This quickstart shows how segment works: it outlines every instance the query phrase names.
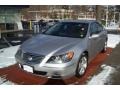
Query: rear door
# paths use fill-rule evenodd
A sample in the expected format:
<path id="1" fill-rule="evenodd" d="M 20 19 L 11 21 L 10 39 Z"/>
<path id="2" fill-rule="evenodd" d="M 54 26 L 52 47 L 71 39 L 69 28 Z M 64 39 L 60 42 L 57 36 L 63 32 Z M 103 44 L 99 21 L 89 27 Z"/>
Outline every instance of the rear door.
<path id="1" fill-rule="evenodd" d="M 101 37 L 100 33 L 102 32 L 99 31 L 99 27 L 97 22 L 93 22 L 95 23 L 91 23 L 89 33 L 89 48 L 90 52 L 89 50 L 91 58 L 94 58 L 99 51 L 100 50 L 99 46 L 101 45 L 101 41 L 100 38 L 101 40 L 100 36 Z M 99 37 L 93 37 L 93 35 L 97 35 Z"/>
<path id="2" fill-rule="evenodd" d="M 105 42 L 107 38 L 106 32 L 102 26 L 102 24 L 101 26 L 98 22 L 97 24 L 99 35 L 99 40 L 98 51 L 100 52 L 103 48 L 105 44 Z"/>

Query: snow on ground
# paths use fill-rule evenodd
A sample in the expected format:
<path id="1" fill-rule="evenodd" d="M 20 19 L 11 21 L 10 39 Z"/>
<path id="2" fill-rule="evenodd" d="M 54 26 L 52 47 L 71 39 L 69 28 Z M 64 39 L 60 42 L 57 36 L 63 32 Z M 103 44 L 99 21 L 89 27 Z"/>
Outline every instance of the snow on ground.
<path id="1" fill-rule="evenodd" d="M 115 48 L 118 43 L 119 45 L 120 41 L 120 35 L 110 34 L 108 34 L 108 44 L 107 42 L 108 46 L 108 47 Z"/>
<path id="2" fill-rule="evenodd" d="M 0 76 L 0 85 L 14 85 L 16 84 L 12 82 L 5 79 L 6 78 L 1 78 Z"/>
<path id="3" fill-rule="evenodd" d="M 19 45 L 17 46 L 13 46 L 8 48 L 0 49 L 0 68 L 6 67 L 12 65 L 16 63 L 15 58 L 14 56 L 17 51 L 19 47 Z"/>
<path id="4" fill-rule="evenodd" d="M 13 46 L 8 48 L 0 49 L 0 68 L 2 68 L 7 67 L 16 63 L 15 58 L 14 56 L 17 51 L 19 47 L 19 45 L 17 46 Z M 0 85 L 12 85 L 16 84 L 8 80 L 6 80 L 5 76 L 2 77 L 1 75 L 0 80 Z"/>
<path id="5" fill-rule="evenodd" d="M 109 81 L 111 77 L 109 76 L 112 74 L 116 71 L 115 68 L 114 68 L 110 66 L 102 65 L 101 67 L 103 70 L 97 75 L 93 76 L 91 80 L 87 82 L 89 83 L 86 84 L 91 85 L 100 85 L 109 84 L 110 81 Z"/>

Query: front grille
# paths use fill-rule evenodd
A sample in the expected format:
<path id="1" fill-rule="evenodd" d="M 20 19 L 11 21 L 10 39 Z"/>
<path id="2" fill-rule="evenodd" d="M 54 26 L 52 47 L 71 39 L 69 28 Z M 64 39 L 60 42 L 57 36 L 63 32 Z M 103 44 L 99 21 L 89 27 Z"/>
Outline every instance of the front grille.
<path id="1" fill-rule="evenodd" d="M 44 56 L 43 55 L 39 55 L 30 53 L 23 53 L 22 60 L 24 60 L 24 62 L 29 63 L 36 64 L 41 63 L 44 58 Z"/>
<path id="2" fill-rule="evenodd" d="M 46 57 L 44 55 L 40 55 L 31 53 L 25 52 L 21 49 L 19 49 L 16 54 L 15 57 L 23 61 L 24 63 L 29 64 L 38 64 L 42 62 L 42 60 Z"/>

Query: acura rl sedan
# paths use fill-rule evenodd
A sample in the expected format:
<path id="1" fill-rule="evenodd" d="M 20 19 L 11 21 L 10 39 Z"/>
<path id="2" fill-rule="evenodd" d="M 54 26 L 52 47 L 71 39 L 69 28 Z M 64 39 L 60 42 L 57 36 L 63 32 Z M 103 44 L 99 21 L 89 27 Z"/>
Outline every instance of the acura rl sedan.
<path id="1" fill-rule="evenodd" d="M 15 56 L 19 66 L 22 69 L 33 74 L 47 77 L 48 78 L 56 79 L 67 78 L 72 76 L 76 76 L 79 77 L 84 75 L 86 71 L 88 65 L 91 60 L 93 60 L 98 53 L 107 51 L 106 50 L 107 42 L 107 33 L 104 29 L 101 24 L 94 20 L 68 20 L 64 21 L 61 21 L 50 28 L 44 32 L 36 36 L 35 36 L 28 40 L 23 43 L 18 50 Z"/>

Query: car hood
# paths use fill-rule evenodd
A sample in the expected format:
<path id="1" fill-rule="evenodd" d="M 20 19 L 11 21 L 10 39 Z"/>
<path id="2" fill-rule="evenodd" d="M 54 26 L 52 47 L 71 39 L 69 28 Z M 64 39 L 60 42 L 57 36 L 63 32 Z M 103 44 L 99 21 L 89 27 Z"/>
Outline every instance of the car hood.
<path id="1" fill-rule="evenodd" d="M 64 53 L 69 50 L 73 47 L 79 43 L 81 43 L 79 42 L 83 39 L 77 38 L 62 37 L 47 35 L 39 34 L 41 35 L 37 35 L 37 36 L 30 39 L 25 42 L 21 45 L 21 47 L 23 51 L 37 54 L 46 55 L 54 51 L 57 51 L 56 55 L 57 54 L 59 54 Z"/>

